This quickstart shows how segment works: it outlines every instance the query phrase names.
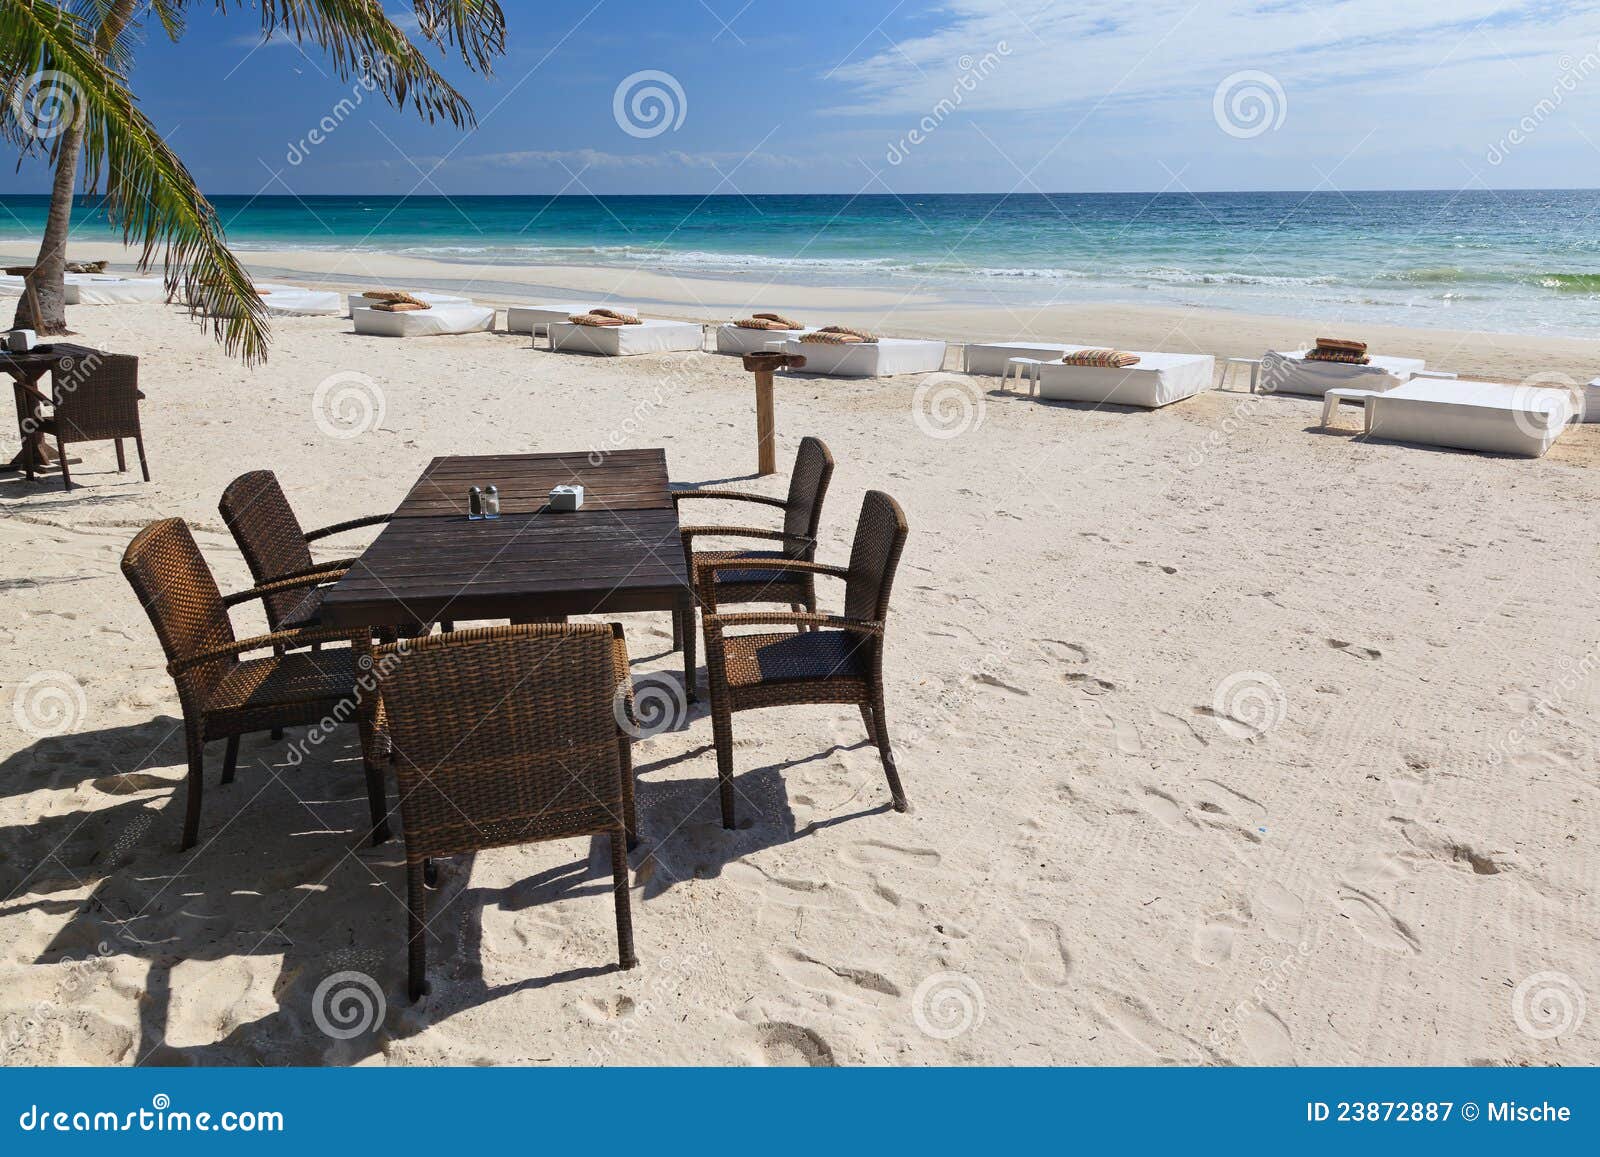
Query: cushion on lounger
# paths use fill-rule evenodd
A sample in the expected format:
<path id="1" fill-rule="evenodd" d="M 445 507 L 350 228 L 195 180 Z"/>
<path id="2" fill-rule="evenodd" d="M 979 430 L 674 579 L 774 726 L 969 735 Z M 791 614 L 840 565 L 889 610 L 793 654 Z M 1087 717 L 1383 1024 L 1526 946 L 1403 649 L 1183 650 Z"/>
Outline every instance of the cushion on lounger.
<path id="1" fill-rule="evenodd" d="M 1111 349 L 1097 348 L 1089 348 L 1066 353 L 1062 359 L 1063 364 L 1071 365 L 1113 368 L 1127 368 L 1138 364 L 1140 360 L 1139 355 Z"/>
<path id="2" fill-rule="evenodd" d="M 853 344 L 866 344 L 864 339 L 856 335 L 827 330 L 819 330 L 802 334 L 798 339 L 801 343 L 838 345 Z"/>
<path id="3" fill-rule="evenodd" d="M 572 315 L 568 318 L 569 322 L 579 325 L 597 327 L 616 327 L 624 324 L 621 320 L 610 316 L 596 313 Z"/>
<path id="4" fill-rule="evenodd" d="M 432 308 L 429 303 L 417 301 L 377 301 L 370 308 L 382 312 L 396 313 L 402 312 L 426 311 Z"/>
<path id="5" fill-rule="evenodd" d="M 793 326 L 787 326 L 773 320 L 752 317 L 748 318 L 735 319 L 732 324 L 740 328 L 756 330 L 775 330 L 797 328 Z"/>
<path id="6" fill-rule="evenodd" d="M 753 319 L 777 323 L 777 328 L 792 329 L 799 329 L 804 327 L 800 323 L 777 313 L 761 312 L 752 314 Z"/>
<path id="7" fill-rule="evenodd" d="M 419 305 L 425 305 L 426 303 L 409 293 L 403 291 L 383 290 L 365 291 L 361 297 L 377 302 L 400 303 Z"/>
<path id="8" fill-rule="evenodd" d="M 1368 365 L 1370 360 L 1367 354 L 1331 348 L 1325 348 L 1320 346 L 1304 354 L 1305 360 L 1309 361 L 1328 362 L 1357 365 Z"/>
<path id="9" fill-rule="evenodd" d="M 641 324 L 641 319 L 636 316 L 610 308 L 598 308 L 591 311 L 593 315 L 605 318 L 611 318 L 622 324 L 629 325 L 636 325 Z"/>
<path id="10" fill-rule="evenodd" d="M 1316 341 L 1316 349 L 1335 350 L 1360 354 L 1366 354 L 1368 350 L 1367 343 L 1348 339 L 1332 339 L 1319 337 Z"/>
<path id="11" fill-rule="evenodd" d="M 871 343 L 877 342 L 877 336 L 869 331 L 851 327 L 834 325 L 820 327 L 820 332 L 839 334 L 855 338 L 862 342 Z"/>

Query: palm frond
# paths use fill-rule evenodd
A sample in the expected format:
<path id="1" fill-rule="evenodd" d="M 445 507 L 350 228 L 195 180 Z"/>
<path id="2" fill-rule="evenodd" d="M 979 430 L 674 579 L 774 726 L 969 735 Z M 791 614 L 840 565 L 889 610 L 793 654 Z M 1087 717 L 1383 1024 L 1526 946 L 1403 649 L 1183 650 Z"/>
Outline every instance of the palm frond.
<path id="1" fill-rule="evenodd" d="M 0 0 L 0 78 L 16 81 L 46 71 L 56 73 L 67 94 L 79 101 L 73 112 L 82 119 L 86 188 L 96 188 L 101 173 L 110 174 L 104 194 L 107 216 L 124 231 L 124 239 L 141 247 L 140 267 L 147 270 L 161 252 L 169 294 L 187 293 L 191 311 L 202 314 L 225 350 L 253 364 L 265 359 L 269 337 L 265 309 L 247 274 L 227 249 L 221 223 L 187 170 L 139 110 L 122 77 L 95 52 L 93 29 L 77 16 L 42 0 Z M 30 127 L 20 120 L 13 101 L 6 101 L 0 119 L 6 139 L 27 140 Z M 48 142 L 34 141 L 53 161 L 65 134 L 56 134 Z"/>

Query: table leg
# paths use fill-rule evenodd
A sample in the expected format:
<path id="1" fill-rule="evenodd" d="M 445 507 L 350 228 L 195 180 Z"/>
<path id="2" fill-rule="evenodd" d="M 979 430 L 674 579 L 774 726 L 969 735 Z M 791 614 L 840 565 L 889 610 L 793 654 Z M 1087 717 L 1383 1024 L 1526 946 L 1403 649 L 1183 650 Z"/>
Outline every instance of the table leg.
<path id="1" fill-rule="evenodd" d="M 18 431 L 23 443 L 16 455 L 0 469 L 12 472 L 21 472 L 26 468 L 30 444 L 34 455 L 34 466 L 36 470 L 42 469 L 55 460 L 57 454 L 48 445 L 39 426 L 43 416 L 42 409 L 38 401 L 19 390 L 13 390 L 18 420 Z M 43 370 L 31 376 L 21 372 L 13 372 L 14 379 L 34 388 L 44 375 Z"/>
<path id="2" fill-rule="evenodd" d="M 680 599 L 678 613 L 683 623 L 684 686 L 687 701 L 692 703 L 698 701 L 697 686 L 697 625 L 695 613 L 695 601 L 692 593 L 687 590 Z"/>
<path id="3" fill-rule="evenodd" d="M 756 402 L 756 422 L 758 445 L 758 472 L 762 477 L 776 473 L 775 446 L 775 425 L 773 391 L 773 373 L 769 370 L 757 370 L 755 374 Z"/>

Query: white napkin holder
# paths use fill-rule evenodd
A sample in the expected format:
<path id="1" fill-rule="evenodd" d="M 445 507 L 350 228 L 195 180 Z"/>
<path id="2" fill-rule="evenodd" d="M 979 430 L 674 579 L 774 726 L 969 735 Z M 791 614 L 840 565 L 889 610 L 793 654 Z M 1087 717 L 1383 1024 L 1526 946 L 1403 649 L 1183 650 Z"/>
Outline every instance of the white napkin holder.
<path id="1" fill-rule="evenodd" d="M 5 336 L 5 346 L 8 351 L 14 353 L 27 353 L 37 345 L 37 333 L 30 329 L 12 329 Z"/>
<path id="2" fill-rule="evenodd" d="M 553 511 L 576 511 L 583 506 L 584 492 L 582 485 L 559 485 L 552 488 L 549 493 L 549 509 Z"/>

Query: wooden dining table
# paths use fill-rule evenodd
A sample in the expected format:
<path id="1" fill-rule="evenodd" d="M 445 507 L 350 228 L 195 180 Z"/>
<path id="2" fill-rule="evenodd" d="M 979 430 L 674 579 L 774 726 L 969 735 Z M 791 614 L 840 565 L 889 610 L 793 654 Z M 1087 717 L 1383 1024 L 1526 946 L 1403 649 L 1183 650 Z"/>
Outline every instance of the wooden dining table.
<path id="1" fill-rule="evenodd" d="M 435 622 L 472 620 L 549 621 L 576 615 L 663 611 L 685 616 L 684 647 L 685 691 L 695 699 L 694 605 L 663 448 L 614 451 L 442 457 L 432 459 L 374 542 L 322 599 L 319 617 L 324 626 L 421 629 Z M 491 486 L 499 490 L 500 518 L 473 521 L 468 518 L 468 488 Z M 583 506 L 574 512 L 549 509 L 551 487 L 577 484 L 584 488 Z"/>
<path id="2" fill-rule="evenodd" d="M 47 444 L 39 425 L 43 404 L 38 384 L 47 373 L 52 375 L 71 369 L 87 358 L 104 356 L 101 351 L 73 343 L 57 341 L 40 345 L 28 352 L 16 353 L 0 350 L 0 372 L 9 375 L 20 389 L 13 387 L 20 437 L 24 444 L 10 461 L 0 466 L 3 471 L 22 471 L 25 467 L 29 441 L 33 445 L 36 471 L 55 464 L 56 453 Z"/>

